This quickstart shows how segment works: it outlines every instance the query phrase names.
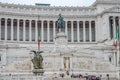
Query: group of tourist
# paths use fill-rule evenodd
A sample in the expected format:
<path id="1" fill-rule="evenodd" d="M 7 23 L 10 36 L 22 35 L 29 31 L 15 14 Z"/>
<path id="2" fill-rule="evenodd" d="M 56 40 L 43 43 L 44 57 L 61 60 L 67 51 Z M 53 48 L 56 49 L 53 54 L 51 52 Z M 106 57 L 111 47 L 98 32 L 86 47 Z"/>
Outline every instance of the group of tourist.
<path id="1" fill-rule="evenodd" d="M 81 74 L 71 74 L 71 76 L 70 74 L 71 78 L 83 78 L 87 80 L 101 80 L 101 77 L 100 76 L 98 77 L 94 75 L 90 75 L 84 76 Z M 65 74 L 63 73 L 59 75 L 62 76 L 60 77 L 64 78 Z"/>

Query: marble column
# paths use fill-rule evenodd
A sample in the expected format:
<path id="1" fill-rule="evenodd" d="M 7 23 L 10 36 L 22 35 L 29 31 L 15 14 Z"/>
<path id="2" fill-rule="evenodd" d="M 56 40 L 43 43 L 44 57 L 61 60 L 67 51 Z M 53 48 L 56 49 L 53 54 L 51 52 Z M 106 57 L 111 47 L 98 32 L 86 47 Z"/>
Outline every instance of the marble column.
<path id="1" fill-rule="evenodd" d="M 38 31 L 37 20 L 35 20 L 35 39 L 36 43 L 38 39 Z"/>
<path id="2" fill-rule="evenodd" d="M 115 51 L 113 54 L 113 60 L 114 58 L 113 63 L 116 67 L 116 62 Z"/>
<path id="3" fill-rule="evenodd" d="M 20 32 L 19 25 L 19 19 L 17 19 L 17 40 L 18 42 L 20 37 L 19 36 L 19 30 Z"/>
<path id="4" fill-rule="evenodd" d="M 95 43 L 97 39 L 97 35 L 96 34 L 97 34 L 97 31 L 96 30 L 97 30 L 97 27 L 96 27 L 96 21 L 94 21 L 94 24 L 95 26 L 94 27 L 95 27 Z M 92 35 L 92 32 L 91 32 L 91 35 L 92 35 L 91 37 L 91 39 L 93 35 Z M 92 30 L 91 30 L 92 31 Z"/>
<path id="5" fill-rule="evenodd" d="M 56 32 L 55 21 L 53 21 L 53 22 L 53 42 L 55 39 Z"/>
<path id="6" fill-rule="evenodd" d="M 91 43 L 92 39 L 92 34 L 91 25 L 91 21 L 89 21 L 89 40 Z"/>
<path id="7" fill-rule="evenodd" d="M 68 31 L 67 22 L 69 21 L 65 21 L 65 34 L 67 37 L 67 42 L 68 40 Z"/>
<path id="8" fill-rule="evenodd" d="M 83 21 L 83 42 L 86 42 L 86 37 L 85 26 L 85 21 Z"/>
<path id="9" fill-rule="evenodd" d="M 61 68 L 64 69 L 64 57 L 61 56 Z"/>
<path id="10" fill-rule="evenodd" d="M 79 28 L 80 30 L 79 25 L 79 21 L 77 21 L 77 42 L 81 41 L 80 40 L 80 35 Z"/>
<path id="11" fill-rule="evenodd" d="M 73 64 L 72 66 L 73 62 L 73 56 L 71 56 L 70 59 L 70 69 L 72 72 L 73 68 Z M 73 55 L 72 53 L 71 55 Z"/>
<path id="12" fill-rule="evenodd" d="M 117 67 L 119 67 L 119 58 L 120 54 L 118 53 L 120 53 L 119 48 L 119 46 L 117 46 L 117 50 L 116 54 L 117 58 L 117 65 L 116 63 Z"/>
<path id="13" fill-rule="evenodd" d="M 44 29 L 43 25 L 44 21 L 42 19 L 41 22 L 41 42 L 44 42 Z"/>
<path id="14" fill-rule="evenodd" d="M 1 17 L 0 19 L 0 42 L 1 40 Z"/>
<path id="15" fill-rule="evenodd" d="M 73 34 L 74 36 L 73 25 L 73 21 L 71 21 L 71 42 L 74 42 L 74 37 Z"/>
<path id="16" fill-rule="evenodd" d="M 50 30 L 49 21 L 47 21 L 47 42 L 50 42 Z"/>
<path id="17" fill-rule="evenodd" d="M 116 32 L 116 25 L 115 20 L 115 16 L 113 16 L 113 38 L 115 38 Z"/>
<path id="18" fill-rule="evenodd" d="M 5 18 L 5 40 L 7 40 L 7 18 Z"/>
<path id="19" fill-rule="evenodd" d="M 31 41 L 31 20 L 29 20 L 29 41 Z"/>
<path id="20" fill-rule="evenodd" d="M 25 20 L 23 20 L 23 41 L 27 40 L 26 39 L 26 31 L 25 33 L 26 28 L 25 24 Z"/>
<path id="21" fill-rule="evenodd" d="M 11 19 L 11 41 L 13 41 L 13 30 L 14 32 L 13 27 L 13 19 Z"/>

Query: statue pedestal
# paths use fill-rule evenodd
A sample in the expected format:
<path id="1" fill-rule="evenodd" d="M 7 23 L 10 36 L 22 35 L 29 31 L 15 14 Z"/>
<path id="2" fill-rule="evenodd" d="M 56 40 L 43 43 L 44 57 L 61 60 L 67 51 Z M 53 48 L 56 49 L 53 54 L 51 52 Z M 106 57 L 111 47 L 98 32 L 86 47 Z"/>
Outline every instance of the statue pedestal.
<path id="1" fill-rule="evenodd" d="M 67 45 L 67 38 L 64 32 L 60 32 L 56 34 L 55 41 L 55 47 L 56 45 L 55 50 L 56 52 L 60 52 L 64 53 L 65 49 L 65 48 Z"/>
<path id="2" fill-rule="evenodd" d="M 64 32 L 60 32 L 56 34 L 55 41 L 55 45 L 67 45 L 67 37 Z"/>
<path id="3" fill-rule="evenodd" d="M 33 69 L 32 71 L 34 75 L 38 75 L 42 76 L 45 71 L 46 70 L 40 69 Z"/>

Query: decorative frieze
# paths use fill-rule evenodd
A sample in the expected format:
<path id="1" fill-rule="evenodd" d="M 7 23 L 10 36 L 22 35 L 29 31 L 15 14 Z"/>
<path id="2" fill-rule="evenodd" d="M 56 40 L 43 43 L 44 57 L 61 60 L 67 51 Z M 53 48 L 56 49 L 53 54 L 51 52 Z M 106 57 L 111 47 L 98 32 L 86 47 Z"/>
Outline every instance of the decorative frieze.
<path id="1" fill-rule="evenodd" d="M 40 7 L 36 6 L 34 6 L 30 5 L 32 6 L 26 5 L 21 5 L 9 4 L 1 3 L 1 9 L 5 11 L 3 12 L 11 13 L 9 12 L 13 13 L 20 14 L 18 13 L 23 14 L 29 15 L 27 14 L 31 15 L 32 12 L 32 16 L 34 14 L 45 14 L 49 12 L 49 14 L 53 13 L 53 12 L 57 14 L 61 13 L 60 12 L 64 14 L 70 13 L 68 14 L 73 13 L 78 15 L 87 14 L 89 13 L 91 15 L 95 14 L 96 10 L 96 8 L 92 7 L 54 7 L 52 6 L 48 7 L 38 6 Z"/>

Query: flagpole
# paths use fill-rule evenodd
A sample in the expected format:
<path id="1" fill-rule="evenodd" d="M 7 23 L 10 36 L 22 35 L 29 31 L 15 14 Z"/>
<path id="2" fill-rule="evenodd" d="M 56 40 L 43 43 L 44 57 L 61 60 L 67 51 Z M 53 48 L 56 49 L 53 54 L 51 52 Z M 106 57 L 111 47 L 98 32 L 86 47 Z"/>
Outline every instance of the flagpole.
<path id="1" fill-rule="evenodd" d="M 120 34 L 119 36 L 120 32 L 119 30 L 120 28 L 119 29 L 120 26 L 117 26 L 116 28 L 116 32 L 114 44 L 116 50 L 117 56 L 117 69 L 119 74 L 118 75 L 118 80 L 120 76 Z"/>
<path id="2" fill-rule="evenodd" d="M 40 33 L 39 26 L 37 23 L 38 27 L 38 51 L 40 51 Z M 38 22 L 39 24 L 39 14 L 38 16 Z"/>
<path id="3" fill-rule="evenodd" d="M 40 32 L 38 32 L 38 51 L 40 51 Z"/>
<path id="4" fill-rule="evenodd" d="M 119 64 L 118 69 L 119 67 L 119 80 L 120 80 L 120 21 L 119 23 L 119 27 L 118 32 L 119 34 L 118 39 L 119 43 L 118 48 L 119 59 L 119 63 L 117 64 Z"/>

